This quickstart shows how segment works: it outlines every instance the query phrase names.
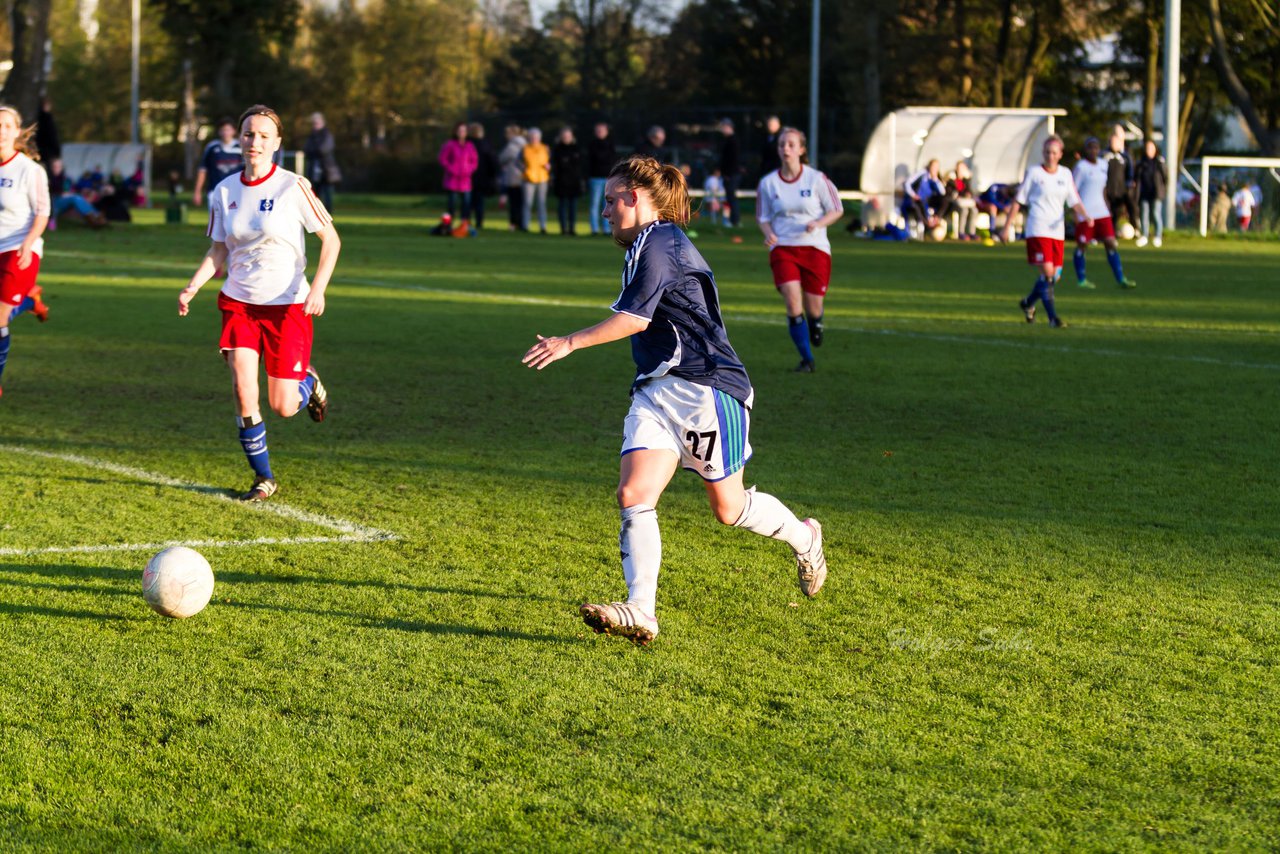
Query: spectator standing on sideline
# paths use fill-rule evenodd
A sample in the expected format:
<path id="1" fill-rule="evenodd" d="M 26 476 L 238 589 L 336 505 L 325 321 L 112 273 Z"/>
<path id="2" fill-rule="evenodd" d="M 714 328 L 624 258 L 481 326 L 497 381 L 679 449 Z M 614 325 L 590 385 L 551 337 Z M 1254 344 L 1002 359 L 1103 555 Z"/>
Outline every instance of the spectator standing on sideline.
<path id="1" fill-rule="evenodd" d="M 467 123 L 459 122 L 454 127 L 452 137 L 444 143 L 439 155 L 439 161 L 444 171 L 443 186 L 447 194 L 447 210 L 451 221 L 458 206 L 463 221 L 456 228 L 470 228 L 472 177 L 479 165 L 475 147 L 467 138 Z"/>
<path id="2" fill-rule="evenodd" d="M 540 234 L 546 234 L 546 199 L 548 190 L 550 153 L 548 146 L 542 142 L 542 134 L 539 128 L 530 128 L 528 132 L 528 141 L 522 152 L 523 176 L 523 209 L 522 222 L 524 231 L 530 230 L 534 204 L 536 200 Z"/>
<path id="3" fill-rule="evenodd" d="M 1123 126 L 1116 125 L 1109 140 L 1109 149 L 1105 158 L 1107 165 L 1106 201 L 1112 215 L 1113 225 L 1119 226 L 1121 212 L 1126 214 L 1131 225 L 1137 230 L 1139 222 L 1132 193 L 1135 179 L 1133 162 L 1125 147 L 1125 136 Z"/>
<path id="4" fill-rule="evenodd" d="M 1223 234 L 1227 233 L 1229 217 L 1232 209 L 1232 205 L 1228 185 L 1224 182 L 1219 182 L 1216 193 L 1210 205 L 1208 216 L 1208 230 L 1214 233 Z"/>
<path id="5" fill-rule="evenodd" d="M 1163 218 L 1163 201 L 1166 195 L 1166 183 L 1165 160 L 1159 153 L 1155 141 L 1147 140 L 1144 145 L 1144 155 L 1135 168 L 1135 180 L 1137 185 L 1143 232 L 1135 244 L 1140 247 L 1145 246 L 1149 241 L 1156 247 L 1162 246 Z M 1152 238 L 1149 224 L 1154 212 L 1155 234 Z"/>
<path id="6" fill-rule="evenodd" d="M 587 144 L 587 170 L 590 193 L 589 198 L 589 218 L 592 235 L 609 233 L 609 229 L 602 225 L 601 216 L 605 186 L 612 167 L 617 161 L 617 153 L 608 124 L 601 122 L 595 125 L 593 138 Z"/>
<path id="7" fill-rule="evenodd" d="M 523 151 L 527 142 L 520 127 L 516 125 L 508 125 L 504 130 L 506 142 L 498 157 L 502 186 L 506 197 L 509 221 L 508 231 L 524 230 L 523 211 Z"/>
<path id="8" fill-rule="evenodd" d="M 1257 201 L 1249 185 L 1243 184 L 1232 197 L 1231 202 L 1234 207 L 1238 225 L 1242 232 L 1248 232 L 1254 209 L 1256 207 Z"/>
<path id="9" fill-rule="evenodd" d="M 550 165 L 553 191 L 558 201 L 558 215 L 561 235 L 576 236 L 576 210 L 577 200 L 582 193 L 582 153 L 571 128 L 566 126 L 561 131 L 551 153 Z"/>
<path id="10" fill-rule="evenodd" d="M 477 122 L 469 124 L 469 139 L 477 153 L 477 167 L 472 177 L 472 190 L 471 203 L 474 226 L 477 232 L 483 228 L 486 204 L 486 198 L 497 193 L 499 166 L 498 159 L 485 137 L 485 131 L 482 124 Z"/>
<path id="11" fill-rule="evenodd" d="M 244 168 L 241 147 L 238 137 L 239 132 L 235 121 L 230 116 L 220 119 L 216 128 L 217 138 L 206 145 L 196 175 L 193 196 L 194 205 L 202 205 L 205 191 L 211 190 L 229 175 L 240 171 Z"/>
<path id="12" fill-rule="evenodd" d="M 742 169 L 739 143 L 732 120 L 726 117 L 719 122 L 719 129 L 723 137 L 720 154 L 719 166 L 724 186 L 725 200 L 727 211 L 727 225 L 734 228 L 740 227 L 740 214 L 737 194 L 742 176 Z"/>
<path id="13" fill-rule="evenodd" d="M 762 146 L 760 154 L 761 161 L 759 175 L 759 179 L 763 179 L 767 175 L 776 170 L 782 165 L 778 153 L 778 137 L 781 130 L 781 122 L 778 116 L 772 115 L 766 119 L 765 128 L 767 134 Z"/>
<path id="14" fill-rule="evenodd" d="M 55 197 L 62 191 L 60 178 L 55 186 L 52 164 L 61 159 L 61 149 L 60 140 L 50 100 L 46 95 L 40 99 L 39 109 L 37 115 L 34 139 L 36 149 L 41 164 L 49 175 L 50 185 L 50 198 Z"/>
<path id="15" fill-rule="evenodd" d="M 719 169 L 715 169 L 705 180 L 703 187 L 704 197 L 703 202 L 709 213 L 709 220 L 711 225 L 718 225 L 722 222 L 723 207 L 725 196 L 725 189 L 724 182 Z"/>
<path id="16" fill-rule="evenodd" d="M 664 128 L 658 125 L 653 125 L 647 131 L 644 139 L 636 146 L 635 153 L 640 155 L 652 157 L 662 163 L 670 162 L 669 154 L 665 147 L 666 135 Z"/>
<path id="17" fill-rule="evenodd" d="M 306 173 L 315 193 L 324 205 L 327 212 L 332 213 L 333 207 L 333 186 L 341 181 L 341 173 L 336 160 L 334 138 L 331 130 L 327 128 L 324 116 L 319 111 L 310 115 L 311 129 L 304 146 L 304 154 L 306 161 Z"/>

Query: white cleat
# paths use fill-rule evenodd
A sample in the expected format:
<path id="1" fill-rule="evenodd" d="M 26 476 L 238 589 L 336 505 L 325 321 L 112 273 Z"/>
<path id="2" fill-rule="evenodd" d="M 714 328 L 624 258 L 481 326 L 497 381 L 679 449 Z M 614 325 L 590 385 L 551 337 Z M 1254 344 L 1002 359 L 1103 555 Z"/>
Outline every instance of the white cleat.
<path id="1" fill-rule="evenodd" d="M 1148 242 L 1147 238 L 1144 236 L 1139 236 L 1135 242 L 1135 245 L 1140 248 L 1146 246 Z"/>
<path id="2" fill-rule="evenodd" d="M 656 618 L 646 614 L 636 606 L 624 603 L 615 603 L 604 605 L 586 603 L 580 606 L 579 611 L 585 623 L 597 633 L 626 637 L 639 646 L 647 646 L 660 631 Z"/>
<path id="3" fill-rule="evenodd" d="M 1162 237 L 1156 236 L 1152 242 L 1154 247 L 1159 248 L 1162 246 Z"/>
<path id="4" fill-rule="evenodd" d="M 824 552 L 821 525 L 816 519 L 810 518 L 803 521 L 812 529 L 813 535 L 812 544 L 807 552 L 796 555 L 799 586 L 804 595 L 811 598 L 817 595 L 824 584 L 827 576 L 827 563 Z"/>

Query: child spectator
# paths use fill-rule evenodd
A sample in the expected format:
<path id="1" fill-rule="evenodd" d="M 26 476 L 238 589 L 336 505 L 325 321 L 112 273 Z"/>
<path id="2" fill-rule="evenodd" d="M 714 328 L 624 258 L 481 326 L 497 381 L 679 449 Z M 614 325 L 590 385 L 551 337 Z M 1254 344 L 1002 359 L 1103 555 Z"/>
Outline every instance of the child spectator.
<path id="1" fill-rule="evenodd" d="M 725 197 L 725 185 L 719 169 L 713 169 L 704 182 L 704 200 L 709 213 L 708 217 L 711 225 L 719 225 L 723 219 L 721 215 Z"/>

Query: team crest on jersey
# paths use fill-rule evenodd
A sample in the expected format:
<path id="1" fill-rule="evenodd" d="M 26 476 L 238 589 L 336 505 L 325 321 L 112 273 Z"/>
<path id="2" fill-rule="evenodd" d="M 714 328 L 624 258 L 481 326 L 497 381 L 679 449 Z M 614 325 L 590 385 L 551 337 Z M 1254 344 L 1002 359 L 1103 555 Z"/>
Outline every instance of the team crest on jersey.
<path id="1" fill-rule="evenodd" d="M 15 186 L 15 181 L 11 178 L 5 177 L 0 179 L 0 188 L 11 188 Z"/>
<path id="2" fill-rule="evenodd" d="M 802 189 L 800 192 L 800 196 L 805 198 L 812 197 L 813 193 L 812 189 Z"/>
<path id="3" fill-rule="evenodd" d="M 274 200 L 272 199 L 264 199 L 260 201 L 259 211 L 269 211 L 273 210 Z"/>

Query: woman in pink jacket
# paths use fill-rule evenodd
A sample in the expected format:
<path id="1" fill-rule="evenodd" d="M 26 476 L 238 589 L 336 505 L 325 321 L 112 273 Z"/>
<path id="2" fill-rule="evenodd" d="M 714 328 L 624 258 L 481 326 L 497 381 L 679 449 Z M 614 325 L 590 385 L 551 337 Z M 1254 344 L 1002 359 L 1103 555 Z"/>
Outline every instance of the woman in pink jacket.
<path id="1" fill-rule="evenodd" d="M 472 187 L 472 176 L 478 165 L 478 154 L 473 144 L 468 140 L 467 123 L 461 122 L 454 127 L 453 137 L 444 143 L 439 155 L 439 161 L 444 170 L 443 186 L 448 195 L 448 213 L 451 221 L 455 212 L 455 207 L 460 204 L 462 220 L 469 224 L 470 216 L 470 198 Z"/>

